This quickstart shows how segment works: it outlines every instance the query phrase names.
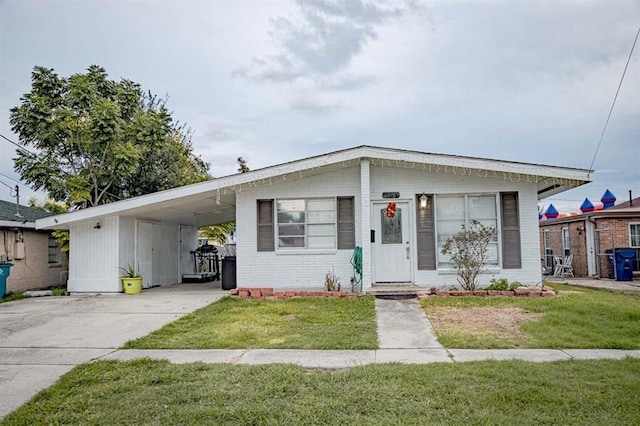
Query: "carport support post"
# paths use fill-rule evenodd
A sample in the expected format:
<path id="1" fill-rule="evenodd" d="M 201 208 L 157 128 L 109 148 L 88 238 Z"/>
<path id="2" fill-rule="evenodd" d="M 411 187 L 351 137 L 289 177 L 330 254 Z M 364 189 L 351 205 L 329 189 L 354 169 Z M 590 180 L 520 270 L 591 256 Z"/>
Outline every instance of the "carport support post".
<path id="1" fill-rule="evenodd" d="M 362 159 L 360 163 L 361 185 L 361 211 L 360 215 L 361 227 L 362 263 L 362 291 L 364 292 L 371 287 L 372 275 L 371 273 L 372 269 L 370 233 L 371 228 L 370 171 L 370 162 L 366 159 Z"/>

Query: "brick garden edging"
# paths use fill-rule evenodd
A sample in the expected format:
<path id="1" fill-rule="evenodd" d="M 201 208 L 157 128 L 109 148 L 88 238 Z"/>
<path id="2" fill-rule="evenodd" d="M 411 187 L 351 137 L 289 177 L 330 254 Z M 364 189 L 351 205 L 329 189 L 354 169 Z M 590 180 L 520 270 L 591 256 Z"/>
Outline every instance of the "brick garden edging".
<path id="1" fill-rule="evenodd" d="M 473 291 L 461 290 L 454 290 L 442 291 L 432 287 L 428 292 L 419 292 L 418 297 L 420 299 L 433 296 L 448 297 L 453 296 L 477 296 L 481 297 L 498 296 L 503 296 L 534 297 L 551 297 L 556 295 L 556 291 L 550 287 L 545 286 L 543 287 L 519 287 L 514 290 L 484 290 L 482 289 Z"/>
<path id="2" fill-rule="evenodd" d="M 545 286 L 543 287 L 520 287 L 513 290 L 477 290 L 473 291 L 459 290 L 455 290 L 441 291 L 434 287 L 428 290 L 417 291 L 417 295 L 419 299 L 435 296 L 446 297 L 465 296 L 488 297 L 503 296 L 512 297 L 516 296 L 521 297 L 550 297 L 556 295 L 556 291 L 552 288 Z M 230 295 L 233 296 L 243 298 L 276 300 L 297 297 L 346 297 L 351 298 L 358 297 L 359 294 L 341 291 L 276 291 L 272 288 L 250 288 L 243 287 L 230 290 Z"/>
<path id="3" fill-rule="evenodd" d="M 289 291 L 276 291 L 272 288 L 238 288 L 230 290 L 230 295 L 243 298 L 276 300 L 297 297 L 332 297 L 336 298 L 343 297 L 353 298 L 358 296 L 357 294 L 340 291 Z"/>

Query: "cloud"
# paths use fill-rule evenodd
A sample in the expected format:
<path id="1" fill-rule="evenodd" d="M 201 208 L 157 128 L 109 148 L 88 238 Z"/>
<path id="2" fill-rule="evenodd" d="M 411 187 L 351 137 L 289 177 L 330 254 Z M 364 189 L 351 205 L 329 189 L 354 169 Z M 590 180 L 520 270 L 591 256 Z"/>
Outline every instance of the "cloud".
<path id="1" fill-rule="evenodd" d="M 236 74 L 260 83 L 292 83 L 300 81 L 314 81 L 318 89 L 341 90 L 351 90 L 360 88 L 372 82 L 373 77 L 349 75 L 347 71 L 354 58 L 361 54 L 367 43 L 376 39 L 378 33 L 377 28 L 386 22 L 402 15 L 411 6 L 405 2 L 391 3 L 376 1 L 353 0 L 299 0 L 297 4 L 299 12 L 297 18 L 276 17 L 271 19 L 269 35 L 271 40 L 277 47 L 277 53 L 253 58 L 251 65 L 237 70 Z"/>

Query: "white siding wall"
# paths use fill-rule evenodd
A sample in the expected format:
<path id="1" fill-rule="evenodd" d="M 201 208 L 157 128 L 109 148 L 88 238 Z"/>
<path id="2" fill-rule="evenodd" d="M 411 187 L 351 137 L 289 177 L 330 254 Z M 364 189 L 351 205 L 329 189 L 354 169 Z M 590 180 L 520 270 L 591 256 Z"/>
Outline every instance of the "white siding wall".
<path id="1" fill-rule="evenodd" d="M 245 189 L 237 193 L 236 205 L 237 249 L 237 286 L 271 287 L 284 289 L 295 288 L 324 289 L 325 273 L 334 270 L 344 289 L 350 289 L 350 278 L 353 274 L 350 262 L 353 250 L 335 250 L 328 254 L 296 254 L 277 252 L 258 252 L 256 244 L 257 227 L 256 206 L 257 199 L 355 196 L 356 228 L 356 245 L 361 245 L 361 232 L 359 228 L 360 194 L 360 166 L 355 166 L 313 176 L 301 180 L 291 177 L 286 180 L 273 178 L 273 184 L 265 187 Z"/>
<path id="2" fill-rule="evenodd" d="M 68 292 L 121 292 L 122 288 L 119 277 L 119 217 L 111 217 L 105 219 L 88 221 L 70 226 L 70 260 L 69 269 Z M 101 225 L 100 229 L 93 228 L 98 221 Z"/>
<path id="3" fill-rule="evenodd" d="M 350 276 L 354 275 L 350 263 L 352 250 L 337 250 L 328 254 L 265 252 L 257 252 L 256 243 L 256 200 L 261 199 L 355 195 L 356 229 L 356 245 L 364 246 L 362 238 L 369 238 L 359 213 L 363 211 L 361 200 L 361 177 L 366 178 L 368 171 L 356 166 L 301 179 L 276 180 L 269 186 L 238 191 L 236 208 L 238 244 L 237 249 L 237 274 L 238 286 L 253 286 L 281 288 L 323 288 L 326 273 L 334 268 L 344 289 L 349 289 Z M 371 165 L 370 174 L 371 182 L 369 195 L 371 202 L 382 200 L 382 191 L 400 191 L 400 200 L 410 200 L 412 209 L 415 209 L 414 196 L 420 193 L 448 194 L 497 193 L 504 191 L 517 191 L 519 195 L 522 254 L 522 269 L 495 269 L 479 278 L 481 285 L 487 284 L 491 278 L 506 278 L 511 281 L 516 280 L 526 284 L 536 284 L 541 278 L 537 228 L 537 197 L 534 183 L 510 181 L 501 177 L 481 177 L 476 174 L 467 176 L 391 167 Z M 443 286 L 458 285 L 455 274 L 449 271 L 418 271 L 415 244 L 415 224 L 412 223 L 413 282 L 422 286 Z M 363 258 L 365 267 L 363 284 L 366 290 L 370 282 L 372 264 Z"/>
<path id="4" fill-rule="evenodd" d="M 414 201 L 416 195 L 421 193 L 438 194 L 456 194 L 495 193 L 507 191 L 517 191 L 519 195 L 522 260 L 522 269 L 493 270 L 494 274 L 483 274 L 479 279 L 481 285 L 488 284 L 491 278 L 506 278 L 510 281 L 516 280 L 526 284 L 535 284 L 541 280 L 537 212 L 537 196 L 535 184 L 524 181 L 516 182 L 500 177 L 483 177 L 473 174 L 465 176 L 424 171 L 407 169 L 382 166 L 371 166 L 371 201 L 382 200 L 382 191 L 399 191 L 401 200 L 412 200 L 412 209 L 416 209 Z M 419 285 L 442 287 L 452 285 L 459 286 L 454 273 L 442 271 L 422 271 L 414 270 L 414 282 Z M 412 254 L 413 258 L 413 265 L 417 265 L 415 245 L 415 224 L 412 224 L 413 228 Z"/>
<path id="5" fill-rule="evenodd" d="M 179 274 L 180 282 L 182 274 L 191 273 L 195 272 L 195 267 L 193 257 L 190 252 L 197 248 L 197 227 L 193 226 L 180 226 L 180 256 L 179 260 L 180 268 Z"/>
<path id="6" fill-rule="evenodd" d="M 162 285 L 179 283 L 182 280 L 178 277 L 179 269 L 179 254 L 180 250 L 179 243 L 179 226 L 174 224 L 154 224 L 153 229 L 153 285 Z"/>
<path id="7" fill-rule="evenodd" d="M 130 265 L 137 267 L 135 259 L 135 219 L 131 217 L 120 217 L 119 220 L 120 224 L 119 229 L 119 267 L 125 268 Z"/>

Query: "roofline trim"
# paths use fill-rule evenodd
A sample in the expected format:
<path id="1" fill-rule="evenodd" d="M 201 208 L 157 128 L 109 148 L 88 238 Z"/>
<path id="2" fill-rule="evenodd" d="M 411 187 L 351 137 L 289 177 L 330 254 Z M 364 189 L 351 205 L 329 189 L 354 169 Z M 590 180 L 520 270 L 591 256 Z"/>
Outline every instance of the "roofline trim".
<path id="1" fill-rule="evenodd" d="M 527 176 L 536 176 L 544 179 L 573 181 L 583 184 L 591 181 L 588 170 L 533 164 L 441 154 L 435 154 L 389 148 L 382 148 L 364 145 L 358 147 L 341 150 L 241 173 L 225 176 L 202 182 L 118 201 L 68 213 L 43 218 L 36 221 L 36 228 L 57 228 L 67 224 L 116 214 L 129 210 L 178 198 L 186 197 L 224 189 L 234 191 L 233 187 L 289 174 L 336 164 L 357 161 L 354 165 L 359 164 L 362 159 L 382 160 L 382 167 L 387 160 L 391 166 L 402 163 L 418 163 L 472 170 L 489 170 L 496 173 L 512 174 Z"/>

